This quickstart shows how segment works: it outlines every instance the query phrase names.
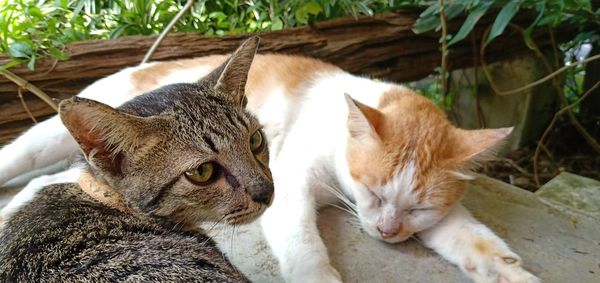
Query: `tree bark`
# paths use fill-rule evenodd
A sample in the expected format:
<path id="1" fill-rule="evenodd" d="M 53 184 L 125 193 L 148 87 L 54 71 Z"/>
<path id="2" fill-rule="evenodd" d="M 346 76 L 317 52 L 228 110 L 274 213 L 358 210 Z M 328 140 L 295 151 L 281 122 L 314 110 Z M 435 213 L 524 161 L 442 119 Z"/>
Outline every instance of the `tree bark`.
<path id="1" fill-rule="evenodd" d="M 261 33 L 260 52 L 272 52 L 307 55 L 333 63 L 352 73 L 367 75 L 376 78 L 402 82 L 417 80 L 433 73 L 440 61 L 439 34 L 435 33 L 417 35 L 410 31 L 420 11 L 404 10 L 398 12 L 382 14 L 371 17 L 343 18 L 322 22 L 311 26 L 272 32 Z M 62 62 L 47 59 L 39 62 L 34 73 L 24 68 L 15 68 L 10 70 L 56 99 L 60 100 L 73 96 L 86 86 L 125 67 L 137 65 L 156 38 L 155 36 L 131 36 L 112 40 L 77 42 L 66 46 L 66 53 L 70 55 L 70 60 Z M 153 55 L 152 60 L 169 60 L 232 52 L 247 35 L 219 37 L 210 37 L 189 33 L 168 35 Z M 5 143 L 20 132 L 13 127 L 25 128 L 30 118 L 17 95 L 17 86 L 4 78 L 0 78 L 0 144 Z M 507 29 L 504 35 L 496 39 L 487 50 L 487 62 L 497 61 L 506 55 L 528 51 L 521 37 Z M 464 40 L 451 48 L 449 59 L 449 70 L 471 66 L 473 47 L 470 40 Z M 29 93 L 24 91 L 24 97 L 27 107 L 35 117 L 42 118 L 55 113 L 50 107 Z M 478 44 L 481 40 L 482 35 L 495 19 L 495 14 L 481 19 L 473 31 Z M 543 28 L 532 35 L 537 44 L 543 48 L 551 43 Z M 531 17 L 518 14 L 512 22 L 525 26 L 531 24 Z M 448 22 L 449 31 L 454 34 L 463 23 L 464 18 Z M 8 60 L 0 58 L 0 65 Z"/>

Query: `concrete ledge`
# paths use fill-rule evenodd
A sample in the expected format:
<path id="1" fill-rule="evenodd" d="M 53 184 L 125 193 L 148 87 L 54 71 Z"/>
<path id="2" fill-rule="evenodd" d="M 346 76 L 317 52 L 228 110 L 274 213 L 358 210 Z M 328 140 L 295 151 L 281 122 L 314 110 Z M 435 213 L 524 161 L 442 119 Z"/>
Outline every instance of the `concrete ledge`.
<path id="1" fill-rule="evenodd" d="M 580 212 L 591 216 L 600 219 L 600 181 L 592 179 L 566 172 L 563 172 L 544 185 L 534 193 L 545 200 L 547 200 L 552 204 L 571 208 Z"/>
<path id="2" fill-rule="evenodd" d="M 558 209 L 543 202 L 534 194 L 484 176 L 481 176 L 469 184 L 470 188 L 463 202 L 476 217 L 495 231 L 523 258 L 526 268 L 547 282 L 600 282 L 600 223 L 595 219 L 568 209 Z M 346 282 L 470 282 L 458 269 L 413 240 L 400 244 L 392 245 L 373 239 L 354 225 L 348 214 L 333 208 L 326 208 L 321 213 L 319 225 L 334 265 L 341 273 Z M 276 260 L 271 256 L 258 223 L 236 228 L 234 235 L 231 228 L 225 228 L 215 236 L 222 249 L 242 271 L 255 282 L 281 282 Z"/>
<path id="3" fill-rule="evenodd" d="M 547 282 L 600 282 L 600 221 L 566 207 L 551 206 L 542 201 L 534 194 L 484 176 L 480 176 L 472 182 L 463 203 L 478 219 L 498 233 L 523 259 L 526 268 Z M 373 239 L 355 225 L 349 215 L 334 208 L 326 208 L 321 213 L 319 227 L 327 245 L 334 266 L 340 271 L 346 282 L 470 282 L 458 269 L 413 240 L 400 244 L 392 245 Z M 259 223 L 237 227 L 217 227 L 211 230 L 221 248 L 242 271 L 254 282 L 282 282 L 277 263 L 271 254 L 262 234 Z M 8 191 L 3 188 L 0 197 L 0 208 L 4 205 L 17 189 Z"/>

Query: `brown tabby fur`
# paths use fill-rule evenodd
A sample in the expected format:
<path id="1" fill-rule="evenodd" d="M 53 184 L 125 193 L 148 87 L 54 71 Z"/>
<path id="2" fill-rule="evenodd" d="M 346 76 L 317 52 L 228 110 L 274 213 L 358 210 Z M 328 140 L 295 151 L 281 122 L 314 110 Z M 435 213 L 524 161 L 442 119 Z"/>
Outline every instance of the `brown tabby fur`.
<path id="1" fill-rule="evenodd" d="M 255 118 L 245 110 L 243 91 L 248 71 L 258 44 L 258 38 L 250 38 L 220 67 L 197 83 L 169 85 L 136 98 L 116 110 L 98 102 L 75 97 L 60 104 L 60 115 L 64 124 L 81 147 L 86 162 L 82 181 L 90 182 L 92 190 L 106 188 L 101 198 L 95 193 L 87 194 L 77 183 L 47 186 L 8 220 L 0 234 L 0 282 L 247 282 L 246 277 L 234 268 L 207 235 L 196 225 L 203 221 L 224 221 L 231 224 L 245 223 L 255 219 L 272 203 L 273 185 L 268 165 L 268 154 L 266 144 L 260 152 L 251 152 L 249 138 L 261 128 Z M 185 177 L 185 172 L 207 162 L 216 162 L 215 176 L 208 183 L 196 184 Z"/>

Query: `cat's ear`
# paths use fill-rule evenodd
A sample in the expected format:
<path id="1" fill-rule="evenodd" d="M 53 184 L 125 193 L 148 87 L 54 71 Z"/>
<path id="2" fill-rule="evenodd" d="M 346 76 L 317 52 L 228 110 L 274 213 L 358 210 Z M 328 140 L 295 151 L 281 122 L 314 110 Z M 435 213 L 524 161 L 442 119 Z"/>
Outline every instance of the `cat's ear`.
<path id="1" fill-rule="evenodd" d="M 147 123 L 143 118 L 130 115 L 119 111 L 99 102 L 78 97 L 74 97 L 63 101 L 59 104 L 59 115 L 63 123 L 68 130 L 79 145 L 86 159 L 91 165 L 116 175 L 120 173 L 122 169 L 121 165 L 126 154 L 131 153 L 139 142 Z"/>
<path id="2" fill-rule="evenodd" d="M 249 71 L 259 43 L 259 37 L 253 36 L 242 43 L 240 47 L 232 54 L 230 58 L 212 72 L 205 78 L 212 83 L 217 94 L 225 96 L 229 100 L 242 106 L 245 106 L 246 100 L 244 93 Z"/>
<path id="3" fill-rule="evenodd" d="M 383 114 L 379 111 L 355 100 L 347 94 L 344 94 L 348 109 L 348 128 L 350 137 L 359 142 L 367 144 L 375 142 L 380 140 L 377 130 L 381 125 L 383 118 Z"/>
<path id="4" fill-rule="evenodd" d="M 497 149 L 501 146 L 506 138 L 512 131 L 514 127 L 509 127 L 505 128 L 472 130 L 455 129 L 455 139 L 454 144 L 451 148 L 452 155 L 452 159 L 461 162 L 469 161 L 474 162 L 483 161 L 492 157 Z"/>

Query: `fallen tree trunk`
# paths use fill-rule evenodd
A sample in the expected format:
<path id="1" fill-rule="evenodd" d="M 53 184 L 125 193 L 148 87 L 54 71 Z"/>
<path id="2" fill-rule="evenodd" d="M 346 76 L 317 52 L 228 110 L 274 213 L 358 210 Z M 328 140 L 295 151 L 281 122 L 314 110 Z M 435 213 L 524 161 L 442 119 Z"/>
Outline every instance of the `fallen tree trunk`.
<path id="1" fill-rule="evenodd" d="M 373 77 L 402 82 L 420 79 L 432 73 L 440 61 L 439 34 L 432 33 L 417 36 L 410 30 L 418 17 L 419 11 L 404 11 L 382 14 L 371 17 L 333 19 L 310 26 L 261 34 L 260 52 L 277 52 L 312 56 L 335 64 L 350 72 L 369 75 Z M 64 99 L 76 94 L 83 88 L 98 79 L 113 73 L 125 67 L 137 65 L 156 38 L 155 36 L 132 36 L 112 40 L 76 42 L 67 46 L 66 53 L 70 55 L 70 60 L 58 63 L 51 60 L 41 60 L 33 73 L 24 68 L 16 68 L 11 70 L 55 99 Z M 244 36 L 210 37 L 187 33 L 168 35 L 153 55 L 152 60 L 167 60 L 233 52 Z M 30 117 L 17 96 L 17 86 L 4 78 L 0 78 L 0 144 L 6 142 L 29 124 Z M 449 56 L 450 70 L 474 65 L 473 58 L 485 29 L 491 25 L 494 16 L 483 18 L 475 28 L 471 40 L 467 39 L 453 47 Z M 487 48 L 486 57 L 489 63 L 500 59 L 505 55 L 526 51 L 522 38 L 508 31 Z M 24 99 L 28 109 L 35 117 L 42 118 L 55 113 L 50 107 L 32 95 L 24 92 Z M 541 30 L 533 35 L 535 42 L 543 48 L 550 44 L 549 37 Z M 462 23 L 462 18 L 448 23 L 450 32 L 456 32 Z M 530 23 L 530 17 L 519 15 L 512 21 L 526 25 Z"/>

